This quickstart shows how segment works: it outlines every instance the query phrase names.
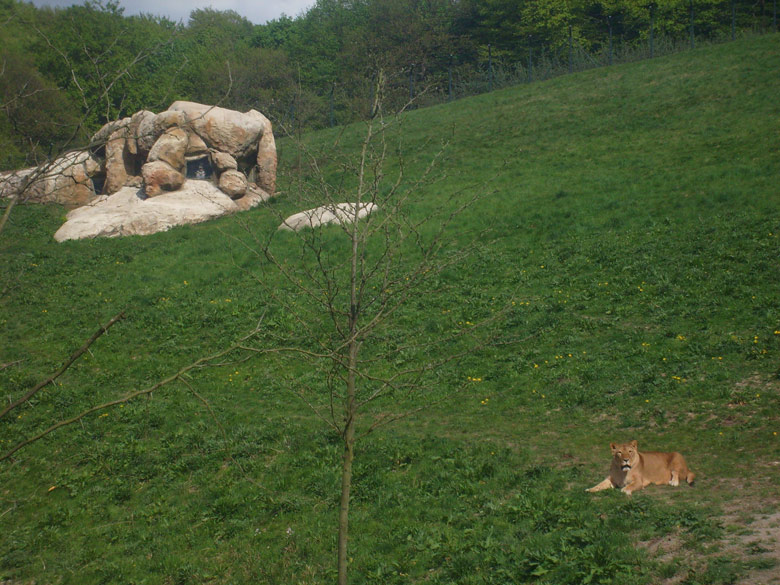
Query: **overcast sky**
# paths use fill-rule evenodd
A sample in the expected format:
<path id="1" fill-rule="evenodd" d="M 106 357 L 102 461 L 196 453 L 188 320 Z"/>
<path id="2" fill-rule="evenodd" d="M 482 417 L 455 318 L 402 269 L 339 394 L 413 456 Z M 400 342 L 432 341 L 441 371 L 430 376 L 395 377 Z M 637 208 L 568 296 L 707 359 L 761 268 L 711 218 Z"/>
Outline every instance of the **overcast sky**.
<path id="1" fill-rule="evenodd" d="M 205 8 L 210 7 L 216 10 L 233 10 L 246 18 L 253 23 L 260 24 L 285 14 L 294 17 L 313 4 L 315 0 L 256 0 L 252 1 L 230 0 L 192 0 L 188 1 L 174 0 L 120 0 L 120 5 L 125 8 L 124 15 L 132 15 L 142 13 L 165 16 L 175 21 L 181 21 L 187 23 L 190 11 L 196 8 Z M 80 4 L 84 2 L 71 0 L 32 0 L 36 6 L 68 6 L 74 4 Z"/>

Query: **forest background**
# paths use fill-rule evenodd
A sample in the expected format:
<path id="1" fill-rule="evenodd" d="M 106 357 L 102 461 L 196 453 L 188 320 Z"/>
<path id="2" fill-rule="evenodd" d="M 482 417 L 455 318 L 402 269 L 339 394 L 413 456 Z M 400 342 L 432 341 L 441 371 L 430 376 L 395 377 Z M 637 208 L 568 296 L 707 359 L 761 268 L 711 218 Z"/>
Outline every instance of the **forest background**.
<path id="1" fill-rule="evenodd" d="M 633 60 L 698 44 L 777 29 L 776 0 L 660 0 L 656 3 L 633 0 L 409 0 L 319 0 L 307 12 L 255 25 L 233 11 L 193 10 L 186 24 L 151 15 L 125 16 L 119 3 L 92 1 L 62 9 L 40 8 L 15 0 L 0 0 L 0 171 L 35 165 L 69 148 L 83 146 L 101 125 L 143 109 L 159 112 L 179 98 L 244 111 L 253 107 L 268 116 L 282 134 L 348 123 L 370 115 L 372 79 L 380 68 L 389 81 L 383 102 L 388 111 L 412 98 L 422 106 L 616 61 Z"/>

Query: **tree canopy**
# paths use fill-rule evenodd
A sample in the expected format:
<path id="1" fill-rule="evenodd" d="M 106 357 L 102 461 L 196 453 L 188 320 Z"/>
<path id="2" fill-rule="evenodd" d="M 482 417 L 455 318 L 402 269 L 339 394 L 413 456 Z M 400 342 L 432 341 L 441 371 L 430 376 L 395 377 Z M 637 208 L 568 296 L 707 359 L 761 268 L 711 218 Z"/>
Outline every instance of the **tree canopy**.
<path id="1" fill-rule="evenodd" d="M 369 114 L 371 77 L 380 69 L 386 73 L 388 106 L 406 101 L 415 84 L 444 87 L 446 79 L 468 80 L 484 74 L 488 55 L 503 63 L 525 63 L 530 52 L 559 56 L 573 49 L 591 53 L 605 50 L 611 36 L 622 47 L 638 46 L 648 41 L 652 21 L 654 35 L 684 40 L 689 33 L 691 6 L 695 12 L 695 33 L 698 38 L 726 37 L 732 29 L 732 0 L 320 0 L 298 17 L 283 16 L 263 24 L 254 24 L 232 10 L 194 9 L 186 25 L 151 15 L 126 16 L 118 2 L 94 0 L 65 8 L 38 8 L 19 0 L 0 0 L 0 170 L 20 166 L 70 140 L 83 141 L 102 124 L 146 108 L 157 112 L 178 98 L 242 109 L 256 108 L 287 128 L 322 126 L 335 118 L 344 123 Z M 745 0 L 734 0 L 737 30 L 765 29 L 772 24 L 771 7 Z"/>

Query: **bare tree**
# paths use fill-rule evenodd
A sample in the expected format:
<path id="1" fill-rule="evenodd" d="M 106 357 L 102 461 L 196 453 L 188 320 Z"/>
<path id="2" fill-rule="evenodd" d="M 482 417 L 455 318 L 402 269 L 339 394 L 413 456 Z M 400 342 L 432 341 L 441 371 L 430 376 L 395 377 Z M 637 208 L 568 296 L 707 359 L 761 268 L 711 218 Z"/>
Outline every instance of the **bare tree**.
<path id="1" fill-rule="evenodd" d="M 290 232 L 285 221 L 271 236 L 256 234 L 248 224 L 239 242 L 258 257 L 257 281 L 272 301 L 270 318 L 280 326 L 270 327 L 256 340 L 260 345 L 245 344 L 242 349 L 267 353 L 267 347 L 286 346 L 289 351 L 274 354 L 280 369 L 295 368 L 304 362 L 316 381 L 290 380 L 291 390 L 342 440 L 341 489 L 338 517 L 338 584 L 347 584 L 349 519 L 355 449 L 358 440 L 378 428 L 447 399 L 470 384 L 467 378 L 440 377 L 443 369 L 490 342 L 489 324 L 502 317 L 503 309 L 473 318 L 468 323 L 429 331 L 410 322 L 403 309 L 412 303 L 420 305 L 423 297 L 432 305 L 446 296 L 446 286 L 433 285 L 443 272 L 464 260 L 478 245 L 474 242 L 461 246 L 452 243 L 450 229 L 463 212 L 480 199 L 479 190 L 472 188 L 452 192 L 433 209 L 414 211 L 415 199 L 423 185 L 429 186 L 446 177 L 438 168 L 445 145 L 414 178 L 407 178 L 399 116 L 385 117 L 382 111 L 382 75 L 378 76 L 372 119 L 367 122 L 356 160 L 343 159 L 334 177 L 305 146 L 298 144 L 308 163 L 301 166 L 293 186 L 285 195 L 305 208 L 316 204 L 321 209 L 305 214 L 307 228 Z M 318 220 L 329 213 L 340 219 L 335 226 L 317 226 Z M 287 285 L 282 289 L 270 287 L 267 282 L 279 283 L 278 274 Z"/>
<path id="2" fill-rule="evenodd" d="M 444 271 L 459 264 L 477 248 L 478 235 L 467 245 L 454 244 L 451 238 L 454 223 L 480 198 L 485 186 L 451 190 L 433 206 L 420 206 L 415 197 L 424 185 L 442 184 L 446 174 L 439 166 L 447 144 L 410 179 L 408 175 L 399 115 L 386 117 L 382 110 L 383 76 L 378 74 L 372 112 L 355 157 L 345 156 L 323 167 L 322 160 L 300 145 L 299 165 L 288 195 L 304 208 L 322 206 L 342 219 L 336 226 L 314 227 L 301 231 L 258 234 L 240 217 L 247 230 L 238 242 L 258 257 L 256 280 L 273 302 L 264 323 L 226 349 L 198 360 L 153 385 L 86 409 L 71 418 L 60 420 L 1 454 L 0 460 L 11 458 L 19 449 L 96 412 L 147 395 L 165 385 L 178 381 L 193 389 L 187 377 L 200 368 L 236 363 L 257 356 L 272 357 L 280 368 L 305 362 L 315 382 L 291 381 L 291 390 L 342 440 L 337 560 L 339 585 L 347 584 L 349 520 L 355 450 L 359 440 L 377 429 L 447 399 L 470 385 L 466 377 L 441 376 L 443 370 L 490 342 L 490 324 L 501 318 L 504 310 L 472 317 L 468 322 L 429 329 L 416 327 L 405 310 L 410 304 L 437 303 L 447 294 L 447 286 L 436 283 Z M 45 386 L 52 376 L 6 407 L 8 411 Z M 21 197 L 38 175 L 24 181 Z M 278 290 L 267 283 L 279 283 L 279 275 L 286 286 Z M 7 215 L 19 196 L 6 207 Z"/>

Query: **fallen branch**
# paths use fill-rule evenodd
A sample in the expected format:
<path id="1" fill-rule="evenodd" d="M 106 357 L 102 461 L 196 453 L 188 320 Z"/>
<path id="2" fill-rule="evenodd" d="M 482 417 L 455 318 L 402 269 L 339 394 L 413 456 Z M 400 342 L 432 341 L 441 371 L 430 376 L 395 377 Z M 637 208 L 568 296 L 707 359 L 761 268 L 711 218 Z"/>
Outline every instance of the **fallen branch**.
<path id="1" fill-rule="evenodd" d="M 207 357 L 203 357 L 184 367 L 174 374 L 147 388 L 130 393 L 122 397 L 90 408 L 70 418 L 58 422 L 37 434 L 20 442 L 0 456 L 0 461 L 6 460 L 19 450 L 24 447 L 39 440 L 58 429 L 75 423 L 93 413 L 115 406 L 126 403 L 138 397 L 151 394 L 156 390 L 170 383 L 181 379 L 183 375 L 196 368 L 204 367 L 213 361 L 241 348 L 244 343 L 258 333 L 260 324 L 257 328 L 226 349 Z"/>
<path id="2" fill-rule="evenodd" d="M 1 371 L 10 367 L 12 367 L 21 363 L 25 360 L 21 359 L 15 361 L 2 364 L 0 364 L 0 371 Z"/>
<path id="3" fill-rule="evenodd" d="M 55 373 L 45 380 L 39 383 L 22 397 L 9 405 L 0 413 L 0 419 L 13 409 L 26 402 L 43 388 L 52 383 L 68 369 L 79 357 L 85 353 L 96 340 L 109 330 L 108 329 L 125 316 L 124 311 L 121 311 L 110 320 L 105 326 L 101 326 L 77 351 L 73 353 L 63 366 Z"/>

